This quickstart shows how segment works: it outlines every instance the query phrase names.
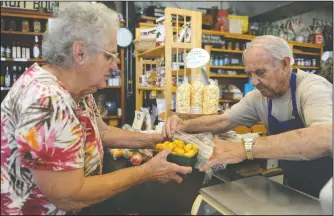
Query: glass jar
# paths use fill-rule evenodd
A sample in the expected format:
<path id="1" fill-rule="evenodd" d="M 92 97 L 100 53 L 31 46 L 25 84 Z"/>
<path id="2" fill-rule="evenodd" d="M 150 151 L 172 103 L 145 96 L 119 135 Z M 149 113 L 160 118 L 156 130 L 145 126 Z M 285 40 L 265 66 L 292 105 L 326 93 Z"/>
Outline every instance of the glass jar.
<path id="1" fill-rule="evenodd" d="M 227 48 L 228 50 L 232 50 L 233 48 L 232 42 L 230 42 L 232 41 L 228 42 L 228 47 Z"/>
<path id="2" fill-rule="evenodd" d="M 305 63 L 303 57 L 300 61 L 300 66 L 305 66 Z"/>
<path id="3" fill-rule="evenodd" d="M 41 25 L 40 21 L 36 20 L 34 20 L 33 24 L 33 28 L 34 32 L 41 32 Z"/>
<path id="4" fill-rule="evenodd" d="M 22 32 L 29 32 L 29 22 L 27 20 L 23 20 L 22 23 Z"/>
<path id="5" fill-rule="evenodd" d="M 10 20 L 9 22 L 9 26 L 8 30 L 11 31 L 16 31 L 16 22 L 14 20 Z"/>
<path id="6" fill-rule="evenodd" d="M 315 67 L 316 65 L 316 59 L 312 59 L 312 66 Z"/>
<path id="7" fill-rule="evenodd" d="M 240 50 L 240 42 L 236 42 L 235 45 L 235 50 Z"/>
<path id="8" fill-rule="evenodd" d="M 228 55 L 225 55 L 224 61 L 224 65 L 230 65 L 231 63 L 231 61 Z"/>
<path id="9" fill-rule="evenodd" d="M 224 58 L 221 56 L 219 60 L 219 66 L 223 66 L 224 64 Z"/>

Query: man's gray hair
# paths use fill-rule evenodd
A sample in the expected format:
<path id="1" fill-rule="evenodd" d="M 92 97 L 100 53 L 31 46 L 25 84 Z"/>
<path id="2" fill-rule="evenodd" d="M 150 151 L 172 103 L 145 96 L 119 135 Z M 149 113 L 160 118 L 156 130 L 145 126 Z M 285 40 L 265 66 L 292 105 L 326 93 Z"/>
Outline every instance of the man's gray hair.
<path id="1" fill-rule="evenodd" d="M 119 26 L 118 14 L 101 3 L 92 4 L 87 2 L 77 2 L 75 3 L 69 3 L 59 10 L 59 12 L 56 17 L 50 21 L 50 28 L 43 34 L 42 49 L 42 55 L 47 63 L 69 68 L 73 66 L 74 64 L 72 45 L 77 41 L 81 41 L 86 42 L 89 55 L 92 56 L 97 52 L 96 47 L 104 49 L 108 43 L 112 33 L 116 34 Z"/>
<path id="2" fill-rule="evenodd" d="M 279 37 L 270 35 L 265 35 L 263 36 L 259 36 L 252 40 L 249 47 L 244 51 L 244 53 L 249 49 L 253 47 L 260 47 L 264 48 L 267 52 L 271 54 L 274 59 L 276 63 L 283 60 L 286 56 L 290 58 L 290 66 L 294 65 L 294 60 L 293 53 L 287 41 Z M 244 54 L 242 57 L 244 58 Z"/>

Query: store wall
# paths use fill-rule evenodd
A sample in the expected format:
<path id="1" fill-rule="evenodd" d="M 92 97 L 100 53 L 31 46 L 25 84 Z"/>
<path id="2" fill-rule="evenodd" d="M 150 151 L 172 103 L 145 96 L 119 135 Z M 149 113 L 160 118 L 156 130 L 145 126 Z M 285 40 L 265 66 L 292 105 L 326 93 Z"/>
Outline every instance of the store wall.
<path id="1" fill-rule="evenodd" d="M 229 4 L 231 8 L 235 8 L 238 15 L 246 15 L 251 17 L 276 9 L 274 8 L 285 6 L 292 3 L 291 1 L 285 1 L 287 2 L 281 1 L 267 1 L 255 2 L 251 1 L 247 2 L 243 1 L 230 1 Z"/>
<path id="2" fill-rule="evenodd" d="M 230 3 L 226 1 L 222 2 L 224 1 L 219 2 L 219 1 L 214 2 L 206 1 L 208 2 L 202 1 L 181 1 L 183 2 L 178 1 L 158 2 L 141 1 L 137 2 L 136 0 L 135 5 L 142 8 L 145 8 L 151 5 L 159 5 L 163 7 L 179 8 L 184 9 L 198 11 L 204 12 L 204 10 L 200 10 L 197 8 L 208 8 L 208 9 L 216 6 L 217 7 L 220 9 L 227 9 L 229 4 Z"/>
<path id="3" fill-rule="evenodd" d="M 323 8 L 319 9 L 309 12 L 295 16 L 294 17 L 294 18 L 298 18 L 303 21 L 306 25 L 312 25 L 313 23 L 313 18 L 316 18 L 325 21 L 329 22 L 333 22 L 333 9 L 331 8 Z M 289 18 L 281 20 L 280 20 L 274 23 L 277 24 L 285 24 L 288 19 Z"/>

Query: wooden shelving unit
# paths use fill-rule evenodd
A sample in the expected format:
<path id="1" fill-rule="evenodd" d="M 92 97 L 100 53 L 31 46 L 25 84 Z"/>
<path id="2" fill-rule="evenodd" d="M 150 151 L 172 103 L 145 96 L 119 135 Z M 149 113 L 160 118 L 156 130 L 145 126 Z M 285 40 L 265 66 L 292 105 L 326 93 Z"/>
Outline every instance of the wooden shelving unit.
<path id="1" fill-rule="evenodd" d="M 245 67 L 241 65 L 213 66 L 208 64 L 206 68 L 209 77 L 218 79 L 220 83 L 221 81 L 225 84 L 236 84 L 240 88 L 244 84 L 245 84 L 250 75 L 246 74 L 239 74 L 240 72 L 244 72 Z M 294 41 L 288 41 L 289 45 L 295 56 L 299 57 L 312 58 L 316 58 L 317 62 L 317 66 L 302 66 L 294 65 L 293 68 L 294 70 L 298 68 L 305 70 L 320 70 L 321 57 L 323 52 L 323 46 L 321 45 L 306 43 L 302 43 Z M 233 40 L 250 41 L 256 37 L 252 35 L 234 34 L 223 32 L 214 31 L 206 30 L 202 30 L 202 34 L 205 34 L 223 36 L 227 40 Z M 242 56 L 243 50 L 233 50 L 218 48 L 214 48 L 211 46 L 207 45 L 203 48 L 206 49 L 210 54 L 215 53 L 220 54 L 218 53 L 230 54 L 236 56 L 240 55 L 240 62 Z M 209 73 L 212 69 L 216 71 L 219 69 L 226 70 L 234 70 L 238 73 L 237 75 L 217 74 Z M 219 102 L 235 103 L 235 101 L 227 100 L 222 100 Z"/>
<path id="2" fill-rule="evenodd" d="M 201 47 L 201 30 L 202 16 L 201 12 L 172 8 L 165 8 L 165 23 L 171 23 L 175 24 L 173 28 L 171 28 L 165 25 L 165 44 L 161 46 L 139 53 L 141 52 L 136 51 L 136 110 L 139 110 L 142 106 L 145 92 L 154 90 L 162 94 L 165 99 L 166 114 L 165 118 L 169 117 L 172 110 L 170 110 L 172 99 L 172 94 L 176 91 L 176 87 L 172 86 L 172 75 L 178 72 L 172 70 L 172 55 L 189 51 L 193 48 Z M 165 86 L 161 87 L 141 87 L 139 84 L 139 77 L 144 74 L 145 65 L 158 65 L 157 63 L 160 59 L 164 59 L 165 63 Z M 172 36 L 180 31 L 179 24 L 183 23 L 185 17 L 190 18 L 191 26 L 191 42 L 187 43 L 178 43 L 173 41 Z M 140 29 L 155 27 L 155 24 L 138 24 L 139 28 L 136 29 L 136 38 L 140 38 Z M 191 79 L 195 77 L 194 74 L 198 73 L 200 69 L 190 69 L 185 72 L 190 75 Z M 184 69 L 177 70 L 180 75 L 184 73 Z M 175 15 L 178 20 L 171 18 Z M 151 18 L 150 21 L 155 21 L 155 18 Z M 147 18 L 143 17 L 147 20 Z"/>
<path id="3" fill-rule="evenodd" d="M 45 62 L 45 60 L 43 59 L 33 59 L 35 58 L 31 59 L 27 59 L 17 58 L 16 59 L 12 58 L 1 58 L 1 61 L 14 62 Z"/>
<path id="4" fill-rule="evenodd" d="M 39 36 L 43 36 L 43 33 L 41 32 L 25 32 L 15 31 L 11 31 L 1 30 L 1 34 L 5 34 L 16 35 L 28 35 L 35 36 L 35 35 Z"/>
<path id="5" fill-rule="evenodd" d="M 9 8 L 1 7 L 1 17 L 5 18 L 5 29 L 1 31 L 1 39 L 3 44 L 11 46 L 13 41 L 16 40 L 20 41 L 21 45 L 24 44 L 29 45 L 31 53 L 32 51 L 32 43 L 34 36 L 39 36 L 40 49 L 41 47 L 41 38 L 43 35 L 45 28 L 45 23 L 48 19 L 53 17 L 53 13 L 40 13 L 35 10 L 23 9 Z M 23 73 L 25 67 L 29 67 L 33 63 L 35 62 L 40 64 L 45 63 L 45 60 L 41 58 L 36 59 L 32 58 L 28 59 L 22 58 L 1 58 L 1 68 L 3 73 L 4 69 L 9 66 L 10 70 L 13 65 L 17 65 L 17 71 L 20 66 Z M 30 30 L 32 29 L 31 27 L 33 24 L 33 19 L 38 19 L 41 23 L 41 28 L 42 32 L 24 32 L 20 31 L 21 26 L 22 25 L 18 23 L 24 19 L 28 20 L 30 26 Z M 15 31 L 11 31 L 7 30 L 8 22 L 6 22 L 9 18 L 10 19 L 16 20 L 16 24 L 17 30 Z M 11 88 L 12 87 L 5 87 L 1 86 L 1 102 L 3 99 Z M 32 54 L 29 55 L 32 57 Z"/>
<path id="6" fill-rule="evenodd" d="M 209 77 L 212 78 L 235 78 L 244 79 L 248 79 L 249 77 L 249 75 L 247 74 L 230 75 L 228 75 L 230 74 L 209 74 Z"/>

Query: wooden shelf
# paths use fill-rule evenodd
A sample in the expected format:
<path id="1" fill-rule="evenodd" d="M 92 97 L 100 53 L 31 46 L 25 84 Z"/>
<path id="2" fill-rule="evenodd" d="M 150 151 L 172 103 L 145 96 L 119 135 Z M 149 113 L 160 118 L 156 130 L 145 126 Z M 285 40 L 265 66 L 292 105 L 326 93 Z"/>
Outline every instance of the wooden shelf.
<path id="1" fill-rule="evenodd" d="M 35 35 L 39 36 L 43 36 L 44 33 L 42 32 L 29 32 L 13 31 L 1 30 L 1 34 L 6 34 L 21 35 L 26 35 L 37 36 Z"/>
<path id="2" fill-rule="evenodd" d="M 155 61 L 151 60 L 144 60 L 143 63 L 147 65 L 151 65 L 150 64 L 154 65 L 157 63 Z"/>
<path id="3" fill-rule="evenodd" d="M 293 66 L 293 68 L 306 69 L 319 69 L 319 67 L 307 66 Z"/>
<path id="4" fill-rule="evenodd" d="M 307 43 L 299 42 L 295 41 L 288 41 L 288 43 L 294 46 L 306 47 L 311 48 L 316 48 L 320 49 L 324 46 L 322 45 Z"/>
<path id="5" fill-rule="evenodd" d="M 243 70 L 246 68 L 243 66 L 210 66 L 210 68 L 219 69 L 232 69 L 239 70 Z"/>
<path id="6" fill-rule="evenodd" d="M 210 74 L 209 77 L 212 78 L 237 78 L 246 79 L 250 76 L 247 74 L 231 75 L 226 74 Z"/>
<path id="7" fill-rule="evenodd" d="M 23 18 L 42 19 L 48 19 L 54 17 L 52 13 L 42 13 L 35 10 L 25 9 L 11 8 L 7 8 L 1 7 L 1 17 L 18 17 Z"/>
<path id="8" fill-rule="evenodd" d="M 160 46 L 146 51 L 139 54 L 138 53 L 138 57 L 153 58 L 161 57 L 165 55 L 165 46 L 163 45 L 164 46 Z"/>
<path id="9" fill-rule="evenodd" d="M 234 50 L 224 49 L 212 48 L 211 51 L 215 52 L 219 52 L 234 53 L 238 53 L 242 54 L 244 52 L 241 50 Z"/>
<path id="10" fill-rule="evenodd" d="M 224 99 L 220 99 L 219 102 L 222 103 L 237 103 L 241 100 Z"/>
<path id="11" fill-rule="evenodd" d="M 161 87 L 139 87 L 137 88 L 138 90 L 149 91 L 155 90 L 158 91 L 162 91 L 167 90 L 165 88 Z"/>
<path id="12" fill-rule="evenodd" d="M 202 34 L 217 35 L 219 35 L 223 36 L 227 38 L 239 39 L 244 40 L 251 40 L 255 38 L 257 36 L 252 35 L 242 34 L 238 34 L 225 32 L 209 30 L 202 30 Z"/>
<path id="13" fill-rule="evenodd" d="M 108 86 L 103 89 L 120 89 L 122 87 L 120 86 Z"/>
<path id="14" fill-rule="evenodd" d="M 6 58 L 1 58 L 1 61 L 7 61 L 22 62 L 45 62 L 45 60 L 43 59 L 22 59 Z"/>
<path id="15" fill-rule="evenodd" d="M 117 115 L 113 116 L 102 116 L 102 119 L 109 119 L 107 120 L 112 119 L 121 119 L 121 116 L 115 116 Z"/>
<path id="16" fill-rule="evenodd" d="M 320 56 L 320 53 L 315 53 L 307 52 L 297 51 L 293 51 L 293 54 L 308 55 L 316 56 Z"/>
<path id="17" fill-rule="evenodd" d="M 0 90 L 3 91 L 7 91 L 11 89 L 11 87 L 0 87 Z"/>

